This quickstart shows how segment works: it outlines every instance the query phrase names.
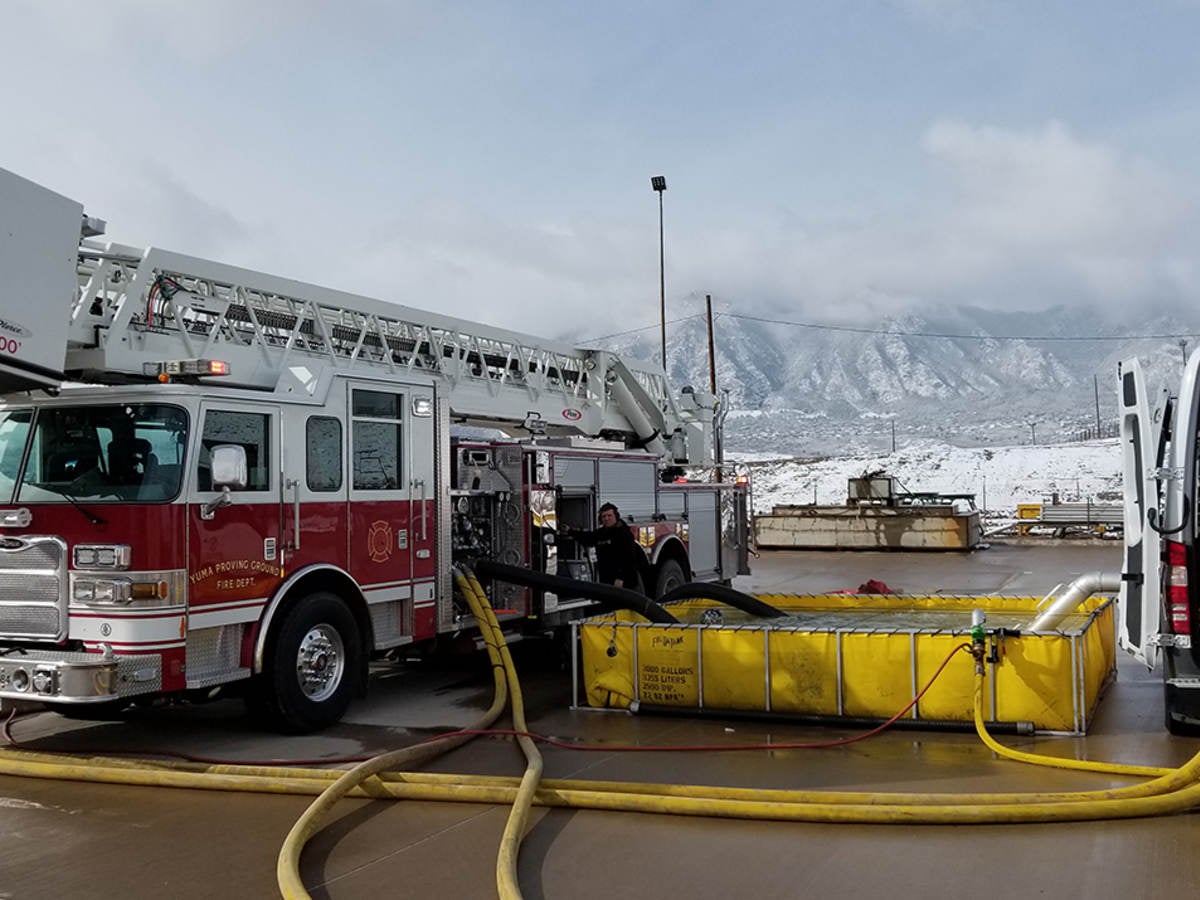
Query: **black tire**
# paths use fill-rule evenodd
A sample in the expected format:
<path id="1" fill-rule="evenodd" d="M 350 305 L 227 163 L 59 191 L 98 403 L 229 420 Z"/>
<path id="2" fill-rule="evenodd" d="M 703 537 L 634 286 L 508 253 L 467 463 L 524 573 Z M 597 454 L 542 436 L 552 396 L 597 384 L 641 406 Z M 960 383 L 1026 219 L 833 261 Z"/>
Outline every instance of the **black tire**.
<path id="1" fill-rule="evenodd" d="M 361 657 L 359 629 L 352 613 L 340 598 L 329 592 L 316 592 L 303 598 L 289 608 L 269 644 L 263 671 L 252 686 L 247 704 L 252 714 L 263 714 L 273 729 L 292 734 L 315 732 L 334 724 L 343 716 L 356 690 Z"/>
<path id="2" fill-rule="evenodd" d="M 658 565 L 653 597 L 660 598 L 669 592 L 685 584 L 687 580 L 682 567 L 676 560 L 668 559 Z"/>
<path id="3" fill-rule="evenodd" d="M 1177 716 L 1182 716 L 1187 713 L 1181 710 L 1177 699 L 1168 687 L 1164 693 L 1164 717 L 1166 730 L 1172 735 L 1186 737 L 1200 736 L 1200 721 L 1183 721 Z"/>

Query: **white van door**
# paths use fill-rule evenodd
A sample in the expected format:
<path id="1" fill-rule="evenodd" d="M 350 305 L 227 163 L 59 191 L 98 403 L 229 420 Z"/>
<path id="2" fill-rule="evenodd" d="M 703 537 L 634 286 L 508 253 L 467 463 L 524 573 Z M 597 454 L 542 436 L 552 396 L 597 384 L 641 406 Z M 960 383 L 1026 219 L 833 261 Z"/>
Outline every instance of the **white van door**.
<path id="1" fill-rule="evenodd" d="M 1152 669 L 1156 663 L 1158 649 L 1153 639 L 1159 632 L 1160 602 L 1160 534 L 1149 525 L 1150 511 L 1158 521 L 1158 468 L 1163 464 L 1158 458 L 1163 424 L 1161 413 L 1157 421 L 1153 421 L 1149 411 L 1144 377 L 1139 361 L 1135 358 L 1119 362 L 1119 399 L 1124 497 L 1124 557 L 1118 621 L 1118 644 Z"/>

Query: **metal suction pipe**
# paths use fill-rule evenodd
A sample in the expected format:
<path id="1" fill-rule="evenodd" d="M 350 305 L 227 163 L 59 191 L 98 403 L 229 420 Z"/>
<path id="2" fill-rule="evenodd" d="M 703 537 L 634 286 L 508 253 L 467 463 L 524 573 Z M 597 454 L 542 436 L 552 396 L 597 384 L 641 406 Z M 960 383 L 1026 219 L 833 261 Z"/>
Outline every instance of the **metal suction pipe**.
<path id="1" fill-rule="evenodd" d="M 1093 594 L 1099 592 L 1106 593 L 1119 591 L 1121 586 L 1121 573 L 1096 571 L 1083 574 L 1070 583 L 1065 591 L 1039 613 L 1036 619 L 1024 630 L 1036 632 L 1053 630 L 1084 601 Z"/>

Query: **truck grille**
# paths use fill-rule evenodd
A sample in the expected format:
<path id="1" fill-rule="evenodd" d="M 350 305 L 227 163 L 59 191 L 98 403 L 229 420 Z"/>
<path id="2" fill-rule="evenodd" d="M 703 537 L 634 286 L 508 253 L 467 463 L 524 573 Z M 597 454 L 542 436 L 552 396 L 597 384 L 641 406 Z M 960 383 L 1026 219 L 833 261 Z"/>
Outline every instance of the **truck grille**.
<path id="1" fill-rule="evenodd" d="M 67 602 L 66 543 L 57 537 L 6 537 L 0 537 L 0 639 L 60 641 L 66 637 L 67 623 Z"/>

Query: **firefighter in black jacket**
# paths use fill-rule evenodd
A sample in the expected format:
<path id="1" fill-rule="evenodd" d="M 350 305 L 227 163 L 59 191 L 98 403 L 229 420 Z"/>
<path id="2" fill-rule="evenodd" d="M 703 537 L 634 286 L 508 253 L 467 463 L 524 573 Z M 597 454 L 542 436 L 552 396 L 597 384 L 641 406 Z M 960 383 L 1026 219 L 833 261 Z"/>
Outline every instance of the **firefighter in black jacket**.
<path id="1" fill-rule="evenodd" d="M 618 508 L 609 502 L 599 508 L 600 527 L 593 530 L 580 530 L 569 526 L 565 529 L 568 535 L 582 545 L 596 548 L 599 581 L 632 590 L 641 590 L 644 594 L 652 590 L 650 565 L 645 553 L 637 542 L 627 523 L 620 517 Z"/>

